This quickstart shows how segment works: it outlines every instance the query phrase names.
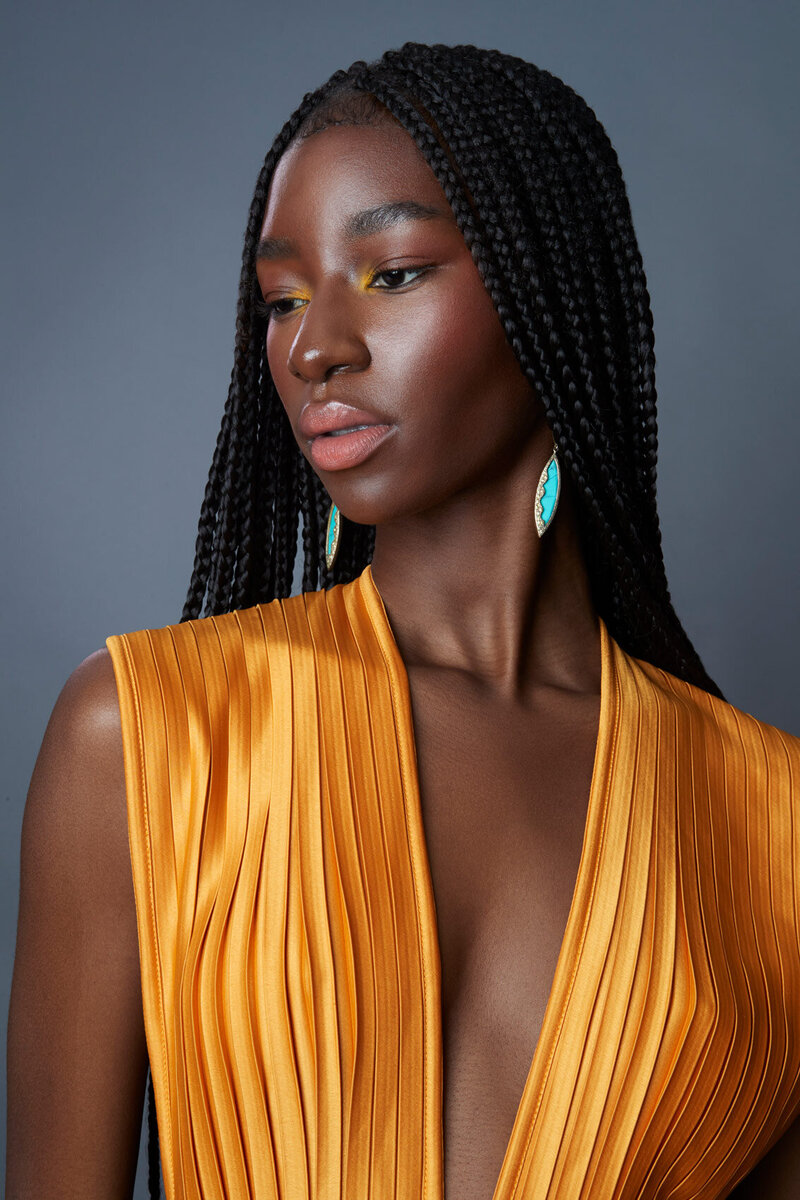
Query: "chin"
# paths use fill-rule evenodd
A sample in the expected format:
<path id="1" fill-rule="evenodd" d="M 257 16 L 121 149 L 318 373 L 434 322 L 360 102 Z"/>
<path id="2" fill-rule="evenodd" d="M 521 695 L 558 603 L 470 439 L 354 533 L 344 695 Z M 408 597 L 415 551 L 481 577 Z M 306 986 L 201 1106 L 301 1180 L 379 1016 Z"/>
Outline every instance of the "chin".
<path id="1" fill-rule="evenodd" d="M 427 459 L 416 464 L 416 470 L 407 463 L 394 462 L 391 470 L 366 471 L 366 466 L 346 472 L 331 472 L 319 475 L 327 491 L 345 519 L 361 525 L 383 525 L 398 519 L 410 517 L 434 508 L 459 489 L 450 476 L 443 478 L 441 470 L 436 473 Z"/>
<path id="2" fill-rule="evenodd" d="M 397 504 L 375 498 L 374 499 L 342 497 L 341 503 L 336 498 L 335 492 L 341 490 L 334 488 L 334 492 L 330 493 L 344 518 L 356 524 L 369 526 L 383 524 L 405 514 L 403 509 L 398 509 Z"/>
<path id="3" fill-rule="evenodd" d="M 359 525 L 378 525 L 406 514 L 414 507 L 414 497 L 408 495 L 407 490 L 395 482 L 398 478 L 403 479 L 403 472 L 378 471 L 368 474 L 364 468 L 355 468 L 349 471 L 319 473 L 320 478 L 328 493 L 344 518 Z"/>

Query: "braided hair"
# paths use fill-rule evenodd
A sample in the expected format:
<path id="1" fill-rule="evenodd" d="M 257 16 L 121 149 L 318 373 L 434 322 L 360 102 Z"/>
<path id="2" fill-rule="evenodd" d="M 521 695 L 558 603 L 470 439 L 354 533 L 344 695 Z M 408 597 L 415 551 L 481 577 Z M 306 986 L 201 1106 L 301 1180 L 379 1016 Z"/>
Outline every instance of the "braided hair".
<path id="1" fill-rule="evenodd" d="M 259 314 L 255 256 L 270 183 L 278 160 L 290 144 L 335 124 L 399 123 L 411 136 L 441 184 L 522 370 L 538 396 L 576 499 L 578 528 L 594 606 L 621 648 L 721 698 L 673 609 L 666 578 L 656 503 L 657 427 L 653 319 L 643 266 L 619 161 L 604 128 L 586 102 L 558 77 L 516 56 L 474 46 L 408 43 L 370 63 L 359 60 L 307 95 L 277 135 L 258 177 L 246 227 L 237 309 L 234 360 L 230 388 L 201 510 L 193 572 L 181 620 L 222 613 L 291 594 L 298 536 L 302 525 L 303 591 L 351 581 L 371 562 L 375 527 L 343 522 L 339 554 L 331 572 L 325 567 L 324 536 L 330 498 L 298 447 L 269 371 L 265 347 L 266 322 Z M 151 1078 L 148 1093 L 150 1196 L 158 1197 L 158 1140 Z"/>

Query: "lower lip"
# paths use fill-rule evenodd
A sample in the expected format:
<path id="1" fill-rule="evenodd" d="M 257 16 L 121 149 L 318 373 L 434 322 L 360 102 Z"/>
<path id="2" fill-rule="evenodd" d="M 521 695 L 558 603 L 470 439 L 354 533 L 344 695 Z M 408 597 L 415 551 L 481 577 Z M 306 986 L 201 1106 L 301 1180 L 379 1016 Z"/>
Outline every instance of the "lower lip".
<path id="1" fill-rule="evenodd" d="M 314 466 L 324 471 L 335 471 L 355 466 L 366 460 L 393 430 L 394 426 L 382 424 L 335 436 L 327 435 L 316 436 L 310 443 L 310 454 Z"/>

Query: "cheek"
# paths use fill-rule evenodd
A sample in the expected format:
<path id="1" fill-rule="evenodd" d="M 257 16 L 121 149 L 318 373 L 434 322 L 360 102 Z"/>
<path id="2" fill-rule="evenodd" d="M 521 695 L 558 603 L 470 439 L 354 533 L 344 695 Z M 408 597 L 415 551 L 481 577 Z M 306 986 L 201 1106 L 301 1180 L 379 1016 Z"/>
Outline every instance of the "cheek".
<path id="1" fill-rule="evenodd" d="M 389 344 L 384 343 L 382 379 L 402 381 L 401 387 L 389 384 L 409 425 L 434 436 L 437 429 L 458 422 L 461 443 L 467 448 L 472 439 L 485 448 L 488 421 L 501 438 L 524 414 L 530 404 L 530 390 L 502 328 L 489 295 L 477 275 L 431 294 L 431 300 L 417 305 L 394 331 Z"/>
<path id="2" fill-rule="evenodd" d="M 307 453 L 296 430 L 296 426 L 306 395 L 307 386 L 304 380 L 291 372 L 288 363 L 294 335 L 288 327 L 276 323 L 269 326 L 265 340 L 267 365 L 280 401 L 295 432 L 295 437 L 306 455 Z"/>
<path id="3" fill-rule="evenodd" d="M 269 369 L 276 387 L 283 396 L 286 386 L 291 377 L 288 368 L 288 356 L 291 343 L 286 337 L 280 326 L 271 324 L 268 328 L 266 335 L 266 352 Z"/>

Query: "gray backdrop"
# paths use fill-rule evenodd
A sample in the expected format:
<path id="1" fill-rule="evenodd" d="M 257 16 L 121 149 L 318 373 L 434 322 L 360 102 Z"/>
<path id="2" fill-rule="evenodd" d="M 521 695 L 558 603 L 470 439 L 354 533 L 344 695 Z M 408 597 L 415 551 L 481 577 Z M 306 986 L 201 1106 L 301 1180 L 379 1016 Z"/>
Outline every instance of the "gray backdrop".
<path id="1" fill-rule="evenodd" d="M 732 703 L 784 729 L 800 734 L 798 607 L 798 310 L 798 71 L 800 6 L 775 0 L 658 2 L 415 0 L 387 7 L 365 0 L 177 5 L 18 1 L 4 8 L 0 106 L 5 118 L 4 254 L 2 465 L 2 886 L 2 1003 L 7 1007 L 16 923 L 20 823 L 30 774 L 51 708 L 66 676 L 110 634 L 178 620 L 191 570 L 198 511 L 228 386 L 242 234 L 254 181 L 267 146 L 304 93 L 337 69 L 407 41 L 472 42 L 519 54 L 563 77 L 591 103 L 619 152 L 655 311 L 660 427 L 659 495 L 667 568 L 676 609 L 711 673 Z M 137 1197 L 146 1195 L 140 1169 Z"/>

